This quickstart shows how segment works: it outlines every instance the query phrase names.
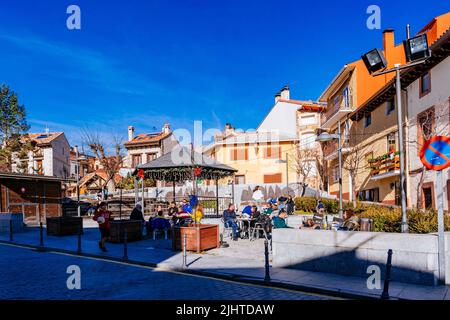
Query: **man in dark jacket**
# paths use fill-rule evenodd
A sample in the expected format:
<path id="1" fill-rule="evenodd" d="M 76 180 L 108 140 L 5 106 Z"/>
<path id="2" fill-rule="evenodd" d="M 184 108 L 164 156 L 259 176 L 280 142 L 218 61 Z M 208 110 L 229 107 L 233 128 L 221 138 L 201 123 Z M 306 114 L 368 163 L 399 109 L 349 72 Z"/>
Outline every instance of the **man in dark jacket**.
<path id="1" fill-rule="evenodd" d="M 233 231 L 233 240 L 237 242 L 239 234 L 238 231 L 238 226 L 236 222 L 236 215 L 235 208 L 234 204 L 229 204 L 228 209 L 223 212 L 223 216 L 224 222 L 225 227 L 231 227 Z"/>
<path id="2" fill-rule="evenodd" d="M 132 211 L 130 216 L 130 220 L 139 220 L 144 222 L 145 220 L 142 212 L 142 208 L 141 204 L 136 204 L 135 208 Z"/>

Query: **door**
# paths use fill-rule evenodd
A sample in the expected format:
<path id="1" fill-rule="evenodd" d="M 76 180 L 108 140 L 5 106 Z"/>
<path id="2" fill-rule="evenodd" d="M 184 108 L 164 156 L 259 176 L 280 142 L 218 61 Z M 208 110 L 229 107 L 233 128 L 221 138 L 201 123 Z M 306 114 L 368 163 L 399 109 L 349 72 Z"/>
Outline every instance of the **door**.
<path id="1" fill-rule="evenodd" d="M 433 208 L 433 196 L 431 187 L 424 187 L 423 190 L 424 201 L 424 205 L 425 209 Z"/>

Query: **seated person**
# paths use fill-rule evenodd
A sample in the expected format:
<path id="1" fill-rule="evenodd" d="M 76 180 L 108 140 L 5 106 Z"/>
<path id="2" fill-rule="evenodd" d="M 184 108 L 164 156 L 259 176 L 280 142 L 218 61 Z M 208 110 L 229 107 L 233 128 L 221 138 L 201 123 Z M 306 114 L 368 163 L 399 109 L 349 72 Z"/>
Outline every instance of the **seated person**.
<path id="1" fill-rule="evenodd" d="M 319 199 L 317 206 L 316 205 L 316 210 L 318 214 L 322 214 L 322 216 L 325 212 L 325 207 L 322 201 L 320 200 Z"/>
<path id="2" fill-rule="evenodd" d="M 350 231 L 357 230 L 359 227 L 359 219 L 353 212 L 349 211 L 345 211 L 343 217 L 344 220 L 342 224 L 338 229 L 339 230 L 346 231 Z"/>
<path id="3" fill-rule="evenodd" d="M 183 211 L 188 213 L 192 213 L 192 208 L 189 203 L 187 199 L 183 199 L 181 206 L 182 206 Z"/>
<path id="4" fill-rule="evenodd" d="M 286 223 L 285 219 L 282 218 L 278 216 L 276 216 L 272 218 L 273 227 L 277 229 L 280 228 L 289 228 Z"/>
<path id="5" fill-rule="evenodd" d="M 176 204 L 175 202 L 171 202 L 169 206 L 168 215 L 172 217 L 172 216 L 178 212 L 178 207 L 177 209 Z"/>
<path id="6" fill-rule="evenodd" d="M 168 230 L 172 227 L 171 226 L 168 220 L 164 218 L 162 209 L 161 211 L 159 211 L 156 217 L 152 219 L 151 223 L 152 229 L 153 230 Z"/>
<path id="7" fill-rule="evenodd" d="M 313 219 L 308 219 L 304 222 L 303 223 L 303 228 L 320 229 L 320 225 L 317 225 L 314 221 Z"/>
<path id="8" fill-rule="evenodd" d="M 225 227 L 231 227 L 233 231 L 233 240 L 237 242 L 239 235 L 238 226 L 236 222 L 236 215 L 235 208 L 234 204 L 229 204 L 228 209 L 223 212 L 223 218 Z"/>
<path id="9" fill-rule="evenodd" d="M 184 225 L 188 224 L 191 220 L 191 216 L 188 212 L 184 211 L 183 206 L 181 206 L 178 208 L 178 212 L 176 213 L 172 216 L 173 222 L 176 225 Z"/>
<path id="10" fill-rule="evenodd" d="M 142 208 L 141 204 L 138 203 L 132 211 L 130 215 L 130 220 L 139 220 L 143 222 L 145 222 L 145 220 L 142 212 Z"/>
<path id="11" fill-rule="evenodd" d="M 250 217 L 252 213 L 252 206 L 248 205 L 247 206 L 246 205 L 242 211 L 243 218 L 244 217 Z"/>
<path id="12" fill-rule="evenodd" d="M 278 216 L 280 212 L 278 207 L 275 203 L 273 206 L 272 204 L 272 211 L 270 215 L 270 216 L 273 220 L 274 217 L 278 217 Z"/>

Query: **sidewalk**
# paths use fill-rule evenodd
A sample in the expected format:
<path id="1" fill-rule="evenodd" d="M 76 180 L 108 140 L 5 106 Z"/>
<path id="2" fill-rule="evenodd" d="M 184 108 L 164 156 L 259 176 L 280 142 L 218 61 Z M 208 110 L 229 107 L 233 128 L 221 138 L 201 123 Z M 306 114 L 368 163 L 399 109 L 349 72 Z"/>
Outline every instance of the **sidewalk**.
<path id="1" fill-rule="evenodd" d="M 128 263 L 150 266 L 162 270 L 168 270 L 200 274 L 250 283 L 262 283 L 271 286 L 289 288 L 309 292 L 328 294 L 352 298 L 364 298 L 379 299 L 383 289 L 368 290 L 366 283 L 367 278 L 345 276 L 323 273 L 282 268 L 270 268 L 271 282 L 264 282 L 265 271 L 264 264 L 264 243 L 263 239 L 250 242 L 249 240 L 240 240 L 236 242 L 229 242 L 230 247 L 211 250 L 205 253 L 199 254 L 189 252 L 187 256 L 188 268 L 183 268 L 183 256 L 181 252 L 171 250 L 171 240 L 158 239 L 154 241 L 151 239 L 128 244 Z M 450 300 L 449 286 L 424 286 L 401 283 L 393 281 L 390 285 L 389 292 L 391 299 L 434 300 Z M 86 228 L 82 240 L 82 251 L 81 255 L 123 262 L 124 244 L 107 244 L 109 252 L 105 253 L 101 252 L 98 247 L 98 230 L 94 228 Z M 47 237 L 44 229 L 44 245 L 49 250 L 70 253 L 77 253 L 77 236 L 61 237 Z M 39 247 L 39 228 L 29 228 L 23 233 L 14 234 L 14 241 L 10 243 L 8 235 L 0 234 L 0 244 L 12 244 L 33 247 Z"/>

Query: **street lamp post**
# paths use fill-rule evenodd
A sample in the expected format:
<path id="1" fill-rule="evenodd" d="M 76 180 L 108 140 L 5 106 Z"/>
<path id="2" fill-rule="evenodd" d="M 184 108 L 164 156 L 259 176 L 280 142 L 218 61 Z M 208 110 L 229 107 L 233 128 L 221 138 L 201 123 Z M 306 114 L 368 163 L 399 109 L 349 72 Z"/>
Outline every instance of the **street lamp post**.
<path id="1" fill-rule="evenodd" d="M 342 184 L 342 151 L 341 128 L 341 122 L 339 119 L 338 124 L 337 134 L 330 134 L 326 132 L 321 133 L 316 139 L 317 142 L 325 142 L 335 140 L 339 141 L 338 142 L 338 154 L 339 170 L 338 168 L 339 174 L 339 218 L 342 219 L 343 217 L 343 207 Z"/>
<path id="2" fill-rule="evenodd" d="M 79 180 L 79 164 L 80 166 L 79 157 L 78 146 L 75 146 L 76 152 L 76 183 L 77 201 L 77 216 L 79 217 L 81 216 L 80 199 Z"/>
<path id="3" fill-rule="evenodd" d="M 422 34 L 410 39 L 409 38 L 403 42 L 405 51 L 405 55 L 409 63 L 406 65 L 395 64 L 394 68 L 386 70 L 387 66 L 387 62 L 384 56 L 378 49 L 373 49 L 361 57 L 371 75 L 378 76 L 394 72 L 396 73 L 396 80 L 395 84 L 396 92 L 397 120 L 399 143 L 400 177 L 401 204 L 402 214 L 401 232 L 408 233 L 409 229 L 407 217 L 406 188 L 405 163 L 405 158 L 403 142 L 403 126 L 401 87 L 401 70 L 405 69 L 424 63 L 427 58 L 430 57 L 431 53 L 428 47 L 427 34 Z"/>

